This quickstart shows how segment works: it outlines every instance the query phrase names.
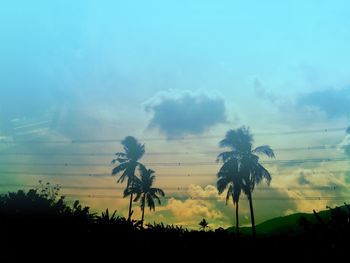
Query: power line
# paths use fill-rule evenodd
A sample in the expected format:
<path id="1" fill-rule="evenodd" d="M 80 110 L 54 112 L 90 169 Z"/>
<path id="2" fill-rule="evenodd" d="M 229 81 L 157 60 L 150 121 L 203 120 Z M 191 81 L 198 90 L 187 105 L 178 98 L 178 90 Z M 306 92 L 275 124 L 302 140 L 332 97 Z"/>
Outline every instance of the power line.
<path id="1" fill-rule="evenodd" d="M 5 156 L 17 155 L 28 156 L 73 156 L 100 157 L 105 157 L 109 156 L 111 157 L 116 154 L 111 152 L 109 153 L 81 153 L 77 152 L 73 153 L 68 153 L 46 152 L 41 153 L 25 152 L 0 152 L 0 155 Z M 337 149 L 340 145 L 319 145 L 321 146 L 298 147 L 275 148 L 274 151 L 277 152 L 282 151 L 280 152 L 287 151 L 299 151 L 322 150 L 328 150 Z M 187 152 L 189 151 L 179 152 L 174 151 L 172 152 L 151 152 L 145 154 L 147 155 L 182 155 L 195 154 L 206 155 L 213 154 L 217 155 L 221 152 L 218 150 L 214 151 L 194 152 Z"/>
<path id="2" fill-rule="evenodd" d="M 0 171 L 0 174 L 17 175 L 24 175 L 47 176 L 52 176 L 73 177 L 112 177 L 111 173 L 73 173 L 51 172 L 38 172 L 16 171 L 10 171 L 4 170 L 6 171 Z M 216 178 L 217 175 L 216 172 L 212 172 L 214 173 L 197 173 L 191 174 L 193 173 L 179 174 L 159 174 L 158 173 L 157 178 L 172 177 L 211 177 Z M 309 172 L 305 175 L 313 174 L 311 175 L 318 174 L 341 174 L 349 172 L 348 170 L 341 170 L 319 171 L 312 171 L 307 171 Z M 281 172 L 277 172 L 279 173 L 273 173 L 271 174 L 280 175 L 291 175 L 291 173 Z M 295 175 L 299 175 L 301 174 L 297 174 Z"/>
<path id="3" fill-rule="evenodd" d="M 81 176 L 85 177 L 90 176 L 92 177 L 97 176 L 111 176 L 111 173 L 69 173 L 53 172 L 49 172 L 45 173 L 41 172 L 28 172 L 10 171 L 0 171 L 0 174 L 4 174 L 23 175 L 27 175 L 46 176 Z"/>
<path id="4" fill-rule="evenodd" d="M 271 201 L 295 201 L 299 200 L 318 201 L 342 200 L 342 201 L 350 199 L 350 196 L 306 196 L 302 197 L 254 197 L 254 200 L 258 200 L 258 201 L 262 200 Z M 85 198 L 96 198 L 109 199 L 107 198 L 114 199 L 120 199 L 124 198 L 123 196 L 105 195 L 99 195 L 73 194 L 67 194 L 63 196 L 74 198 L 76 197 Z M 192 200 L 214 201 L 223 201 L 222 199 L 213 197 L 197 197 L 184 196 L 180 197 L 176 197 L 180 199 L 186 198 Z M 161 198 L 165 199 L 175 199 L 175 197 L 170 197 L 165 196 Z M 248 199 L 244 196 L 242 196 L 241 199 Z"/>
<path id="5" fill-rule="evenodd" d="M 41 141 L 37 140 L 36 141 L 30 140 L 17 140 L 19 141 L 14 140 L 10 141 L 11 140 L 1 140 L 0 143 L 7 144 L 67 144 L 78 144 L 101 143 L 120 143 L 123 139 L 74 139 L 72 140 L 46 140 Z M 348 127 L 343 127 L 341 128 L 334 128 L 316 129 L 298 130 L 275 132 L 263 132 L 254 134 L 254 136 L 270 136 L 283 135 L 302 134 L 321 133 L 325 133 L 345 131 Z M 172 138 L 168 141 L 180 141 L 189 140 L 210 139 L 221 138 L 224 136 L 213 135 L 208 136 L 191 136 L 175 138 Z M 163 141 L 168 140 L 165 138 L 141 138 L 140 141 Z"/>
<path id="6" fill-rule="evenodd" d="M 334 191 L 338 191 L 345 188 L 345 187 L 337 185 L 324 186 L 320 185 L 320 186 L 297 187 L 258 187 L 254 189 L 257 191 L 274 191 L 285 190 L 289 191 L 298 190 L 311 190 Z M 87 190 L 124 190 L 125 188 L 126 187 L 116 186 L 91 186 L 71 185 L 59 185 L 61 189 Z M 37 188 L 40 186 L 36 185 L 11 184 L 0 184 L 1 189 L 2 188 L 12 187 L 23 188 Z M 183 187 L 179 186 L 180 187 L 162 187 L 163 190 L 183 191 L 187 191 L 191 189 L 192 188 L 187 187 Z"/>
<path id="7" fill-rule="evenodd" d="M 111 165 L 108 163 L 72 163 L 68 162 L 60 163 L 36 163 L 14 162 L 0 162 L 0 165 L 26 166 L 52 166 L 75 167 L 75 166 L 82 167 L 107 167 Z M 261 164 L 295 164 L 308 163 L 331 162 L 337 162 L 350 161 L 350 158 L 315 158 L 313 159 L 300 159 L 280 160 L 262 161 Z M 170 167 L 185 166 L 216 166 L 221 164 L 217 162 L 154 162 L 144 163 L 144 164 L 150 166 Z"/>

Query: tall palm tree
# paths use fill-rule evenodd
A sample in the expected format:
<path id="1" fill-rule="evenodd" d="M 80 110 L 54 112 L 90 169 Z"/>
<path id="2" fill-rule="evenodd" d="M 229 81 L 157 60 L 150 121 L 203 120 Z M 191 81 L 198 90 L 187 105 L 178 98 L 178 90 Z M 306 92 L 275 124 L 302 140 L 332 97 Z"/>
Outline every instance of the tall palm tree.
<path id="1" fill-rule="evenodd" d="M 140 178 L 136 178 L 133 185 L 125 189 L 124 196 L 128 196 L 136 193 L 136 197 L 134 198 L 134 202 L 140 201 L 141 210 L 142 212 L 141 223 L 141 227 L 143 227 L 145 207 L 146 203 L 150 210 L 155 210 L 155 199 L 159 202 L 157 203 L 161 205 L 160 196 L 164 197 L 165 193 L 162 189 L 152 187 L 155 180 L 154 171 L 150 169 L 146 169 L 144 166 L 140 166 Z"/>
<path id="2" fill-rule="evenodd" d="M 119 163 L 116 167 L 112 169 L 112 175 L 117 175 L 118 173 L 122 173 L 116 183 L 123 183 L 127 179 L 127 188 L 131 187 L 134 183 L 136 178 L 135 171 L 137 167 L 144 167 L 139 161 L 145 153 L 145 148 L 144 144 L 140 144 L 135 138 L 131 136 L 126 136 L 121 142 L 124 148 L 124 152 L 116 152 L 116 158 L 112 160 L 112 163 Z M 129 207 L 128 220 L 130 220 L 133 212 L 132 210 L 133 194 L 131 194 L 130 197 Z"/>
<path id="3" fill-rule="evenodd" d="M 232 151 L 223 152 L 218 156 L 225 162 L 232 160 L 236 160 L 239 174 L 242 179 L 242 189 L 249 201 L 252 229 L 253 236 L 256 237 L 256 231 L 252 197 L 252 193 L 254 190 L 255 186 L 265 179 L 268 185 L 271 183 L 271 175 L 259 162 L 259 155 L 262 154 L 275 159 L 275 155 L 270 146 L 266 145 L 260 146 L 253 149 L 253 137 L 248 128 L 244 127 L 244 126 L 235 130 L 228 130 L 224 139 L 220 141 L 220 147 L 229 147 Z"/>
<path id="4" fill-rule="evenodd" d="M 242 175 L 238 168 L 238 163 L 237 159 L 231 158 L 233 159 L 226 160 L 220 169 L 217 175 L 218 178 L 217 183 L 217 188 L 220 195 L 227 189 L 226 200 L 226 206 L 231 196 L 235 207 L 236 229 L 237 236 L 239 233 L 239 217 L 238 213 L 239 209 L 239 202 L 240 196 L 242 189 L 242 184 L 243 180 Z M 217 162 L 221 159 L 219 156 Z"/>

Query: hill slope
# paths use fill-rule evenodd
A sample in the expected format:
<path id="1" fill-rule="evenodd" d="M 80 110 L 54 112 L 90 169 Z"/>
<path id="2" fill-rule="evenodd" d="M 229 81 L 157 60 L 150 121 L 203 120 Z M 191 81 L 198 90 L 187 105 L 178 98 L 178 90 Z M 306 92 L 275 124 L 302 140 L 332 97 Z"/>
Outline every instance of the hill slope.
<path id="1" fill-rule="evenodd" d="M 257 235 L 264 236 L 269 235 L 297 235 L 302 233 L 303 228 L 299 226 L 299 220 L 303 215 L 310 223 L 317 223 L 317 219 L 313 213 L 297 213 L 286 216 L 274 218 L 261 223 L 256 226 Z M 318 213 L 322 219 L 326 222 L 330 219 L 330 210 L 323 210 Z M 244 235 L 251 235 L 251 227 L 241 227 L 240 232 Z M 226 229 L 230 232 L 235 232 L 235 227 L 233 226 Z M 346 210 L 345 206 L 341 206 L 341 209 Z"/>

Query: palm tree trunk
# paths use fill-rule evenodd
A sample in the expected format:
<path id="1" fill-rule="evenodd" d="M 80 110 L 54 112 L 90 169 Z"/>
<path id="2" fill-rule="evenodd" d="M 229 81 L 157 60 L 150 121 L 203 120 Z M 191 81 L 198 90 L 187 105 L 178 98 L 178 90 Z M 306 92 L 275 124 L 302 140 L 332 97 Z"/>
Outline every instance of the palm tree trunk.
<path id="1" fill-rule="evenodd" d="M 238 213 L 239 207 L 238 202 L 235 203 L 234 195 L 232 194 L 233 205 L 235 206 L 235 210 L 236 224 L 236 233 L 238 237 L 239 235 L 239 220 Z"/>
<path id="2" fill-rule="evenodd" d="M 131 219 L 132 213 L 133 213 L 132 208 L 133 197 L 133 193 L 131 193 L 130 198 L 129 206 L 129 210 L 128 221 L 132 220 Z"/>
<path id="3" fill-rule="evenodd" d="M 143 200 L 142 211 L 141 226 L 143 228 L 144 217 L 145 203 L 145 195 L 144 193 Z"/>
<path id="4" fill-rule="evenodd" d="M 249 191 L 248 196 L 249 204 L 250 208 L 251 222 L 252 226 L 252 230 L 253 238 L 257 237 L 256 236 L 256 231 L 255 222 L 254 215 L 253 206 L 252 199 L 252 195 L 251 191 Z"/>
<path id="5" fill-rule="evenodd" d="M 238 211 L 239 205 L 237 201 L 236 206 L 236 212 L 235 210 L 236 216 L 236 231 L 238 237 L 239 235 L 239 220 Z"/>

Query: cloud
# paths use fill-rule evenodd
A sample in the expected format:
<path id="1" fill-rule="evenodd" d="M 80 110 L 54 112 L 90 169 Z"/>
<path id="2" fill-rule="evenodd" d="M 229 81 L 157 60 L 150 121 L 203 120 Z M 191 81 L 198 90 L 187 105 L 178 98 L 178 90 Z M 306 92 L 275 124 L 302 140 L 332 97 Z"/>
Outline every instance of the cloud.
<path id="1" fill-rule="evenodd" d="M 198 185 L 191 184 L 188 188 L 188 194 L 193 198 L 217 198 L 219 197 L 217 188 L 213 185 L 208 185 L 204 187 L 204 188 Z"/>
<path id="2" fill-rule="evenodd" d="M 320 89 L 303 93 L 298 93 L 287 91 L 279 92 L 266 88 L 263 82 L 256 78 L 253 86 L 255 98 L 263 105 L 265 105 L 264 111 L 269 112 L 269 118 L 274 122 L 280 125 L 285 124 L 290 127 L 297 129 L 301 126 L 305 125 L 317 127 L 328 125 L 329 127 L 343 125 L 350 117 L 350 87 L 339 89 L 334 88 Z"/>
<path id="3" fill-rule="evenodd" d="M 204 218 L 209 221 L 210 227 L 214 229 L 218 227 L 226 227 L 233 224 L 231 214 L 233 214 L 231 206 L 226 206 L 224 201 L 220 200 L 216 187 L 213 185 L 208 185 L 204 187 L 197 185 L 191 184 L 188 188 L 186 196 L 180 197 L 171 197 L 164 206 L 157 208 L 158 214 L 166 215 L 166 222 L 171 224 L 182 225 L 195 229 L 198 228 L 198 223 Z"/>
<path id="4" fill-rule="evenodd" d="M 324 210 L 328 206 L 335 206 L 342 202 L 341 198 L 344 197 L 344 201 L 349 193 L 346 180 L 346 173 L 328 172 L 321 165 L 316 169 L 296 169 L 292 171 L 287 175 L 276 176 L 274 177 L 272 187 L 276 186 L 276 187 L 280 188 L 279 193 L 283 196 L 292 200 L 295 207 L 292 211 L 297 212 L 310 212 L 314 209 L 319 210 Z M 331 197 L 338 197 L 335 199 L 329 198 Z M 288 207 L 285 203 L 286 209 Z"/>
<path id="5" fill-rule="evenodd" d="M 170 210 L 173 214 L 175 216 L 180 219 L 184 220 L 187 219 L 200 218 L 215 219 L 219 219 L 223 217 L 222 213 L 219 211 L 215 210 L 213 206 L 208 202 L 207 202 L 200 200 L 194 200 L 188 199 L 184 201 L 178 200 L 174 198 L 170 198 L 166 207 L 166 208 Z"/>
<path id="6" fill-rule="evenodd" d="M 145 103 L 145 108 L 147 112 L 152 112 L 153 116 L 148 126 L 152 128 L 157 128 L 169 138 L 174 138 L 192 134 L 201 134 L 211 127 L 217 124 L 226 122 L 225 104 L 223 99 L 217 95 L 210 95 L 203 92 L 179 91 L 173 91 L 167 92 L 161 92 L 157 94 L 152 99 Z"/>
<path id="7" fill-rule="evenodd" d="M 346 88 L 340 89 L 335 89 L 331 88 L 319 91 L 316 91 L 300 96 L 297 101 L 297 106 L 304 106 L 317 109 L 325 113 L 328 117 L 332 118 L 341 117 L 349 117 L 350 109 L 350 87 Z"/>

